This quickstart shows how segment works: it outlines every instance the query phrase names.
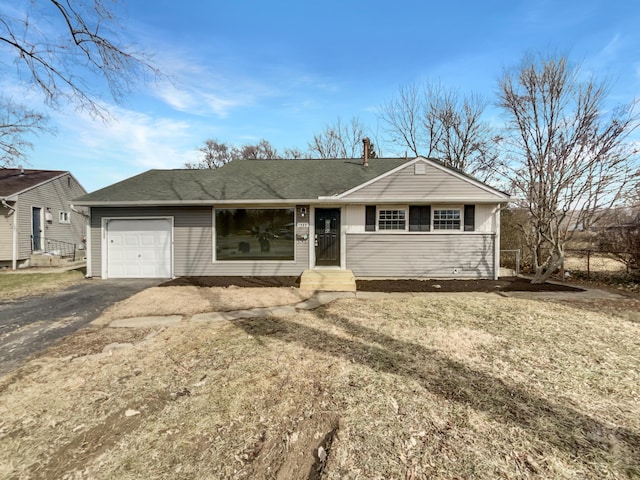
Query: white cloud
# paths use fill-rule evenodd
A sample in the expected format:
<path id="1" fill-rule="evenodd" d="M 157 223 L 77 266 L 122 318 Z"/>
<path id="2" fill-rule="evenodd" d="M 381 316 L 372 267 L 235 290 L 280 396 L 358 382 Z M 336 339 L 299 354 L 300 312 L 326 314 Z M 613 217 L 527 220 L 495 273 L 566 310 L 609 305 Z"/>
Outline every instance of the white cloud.
<path id="1" fill-rule="evenodd" d="M 202 139 L 197 137 L 199 129 L 188 122 L 166 118 L 155 118 L 145 114 L 111 106 L 109 110 L 114 113 L 115 118 L 107 123 L 92 119 L 85 114 L 67 115 L 56 115 L 56 119 L 64 133 L 64 137 L 72 140 L 65 145 L 66 153 L 76 158 L 82 158 L 86 161 L 101 163 L 108 162 L 118 169 L 117 165 L 124 169 L 147 168 L 182 168 L 185 162 L 194 160 L 195 146 Z"/>
<path id="2" fill-rule="evenodd" d="M 212 93 L 203 88 L 199 88 L 193 85 L 164 82 L 163 84 L 158 84 L 154 91 L 158 98 L 173 108 L 178 111 L 196 115 L 214 115 L 220 118 L 226 118 L 232 109 L 250 104 L 254 101 L 246 95 L 229 94 L 226 98 L 224 96 Z M 215 89 L 215 87 L 210 86 L 209 89 Z"/>

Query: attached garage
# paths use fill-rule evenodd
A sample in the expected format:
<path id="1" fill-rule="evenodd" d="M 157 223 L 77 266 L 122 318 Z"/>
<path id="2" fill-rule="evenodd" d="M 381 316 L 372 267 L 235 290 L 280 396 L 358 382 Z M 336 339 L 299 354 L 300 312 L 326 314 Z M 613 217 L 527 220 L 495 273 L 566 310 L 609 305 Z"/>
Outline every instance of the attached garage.
<path id="1" fill-rule="evenodd" d="M 173 276 L 172 259 L 172 242 L 173 218 L 128 218 L 126 219 L 103 219 L 103 252 L 107 252 L 103 257 L 103 278 L 169 278 Z"/>

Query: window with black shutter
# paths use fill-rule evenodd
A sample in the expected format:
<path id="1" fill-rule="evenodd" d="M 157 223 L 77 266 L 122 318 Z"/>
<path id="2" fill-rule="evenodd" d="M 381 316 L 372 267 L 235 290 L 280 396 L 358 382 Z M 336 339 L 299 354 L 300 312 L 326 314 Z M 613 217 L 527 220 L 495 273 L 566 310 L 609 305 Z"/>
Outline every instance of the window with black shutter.
<path id="1" fill-rule="evenodd" d="M 464 205 L 464 231 L 475 231 L 475 205 Z"/>
<path id="2" fill-rule="evenodd" d="M 424 205 L 420 206 L 409 206 L 409 231 L 430 231 L 431 211 L 431 207 L 428 205 Z"/>
<path id="3" fill-rule="evenodd" d="M 365 231 L 375 231 L 376 227 L 376 205 L 366 205 L 366 214 Z"/>

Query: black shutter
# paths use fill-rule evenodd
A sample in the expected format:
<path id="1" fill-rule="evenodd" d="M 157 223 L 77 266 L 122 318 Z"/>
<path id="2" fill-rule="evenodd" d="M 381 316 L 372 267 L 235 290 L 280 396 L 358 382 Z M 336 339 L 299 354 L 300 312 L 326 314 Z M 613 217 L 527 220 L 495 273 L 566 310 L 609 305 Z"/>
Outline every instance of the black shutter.
<path id="1" fill-rule="evenodd" d="M 464 205 L 464 231 L 475 231 L 475 205 Z"/>
<path id="2" fill-rule="evenodd" d="M 409 206 L 409 231 L 430 231 L 431 207 L 427 205 L 428 206 Z"/>
<path id="3" fill-rule="evenodd" d="M 365 231 L 375 231 L 376 221 L 376 205 L 366 205 L 366 214 Z"/>

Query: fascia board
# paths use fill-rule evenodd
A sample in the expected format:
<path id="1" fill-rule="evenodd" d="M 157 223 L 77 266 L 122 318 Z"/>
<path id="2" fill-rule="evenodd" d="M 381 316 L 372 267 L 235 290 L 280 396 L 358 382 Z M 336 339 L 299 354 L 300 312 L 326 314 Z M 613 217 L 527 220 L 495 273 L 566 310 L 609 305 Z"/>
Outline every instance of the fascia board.
<path id="1" fill-rule="evenodd" d="M 453 203 L 476 204 L 485 204 L 510 203 L 510 198 L 498 198 L 492 199 L 484 198 L 462 197 L 448 197 L 428 197 L 424 198 L 404 197 L 373 198 L 369 197 L 365 198 L 357 198 L 341 199 L 339 203 L 346 204 L 380 204 L 384 203 L 405 204 L 436 204 Z"/>
<path id="2" fill-rule="evenodd" d="M 413 197 L 375 198 L 355 198 L 341 199 L 337 197 L 323 197 L 315 199 L 260 200 L 229 200 L 219 201 L 213 200 L 191 201 L 136 201 L 128 202 L 124 201 L 114 202 L 95 201 L 91 202 L 72 202 L 75 206 L 98 207 L 167 207 L 174 206 L 178 207 L 199 206 L 239 205 L 248 206 L 298 205 L 351 204 L 396 203 L 406 204 L 411 203 L 451 203 L 486 204 L 505 203 L 509 202 L 511 198 L 495 199 L 464 197 L 440 197 L 418 198 Z"/>
<path id="3" fill-rule="evenodd" d="M 114 207 L 137 206 L 202 206 L 225 205 L 277 205 L 304 204 L 317 203 L 319 199 L 271 199 L 249 200 L 245 199 L 225 200 L 218 200 L 213 199 L 209 200 L 167 200 L 163 201 L 153 200 L 123 201 L 73 201 L 74 205 L 78 206 L 99 207 Z"/>

